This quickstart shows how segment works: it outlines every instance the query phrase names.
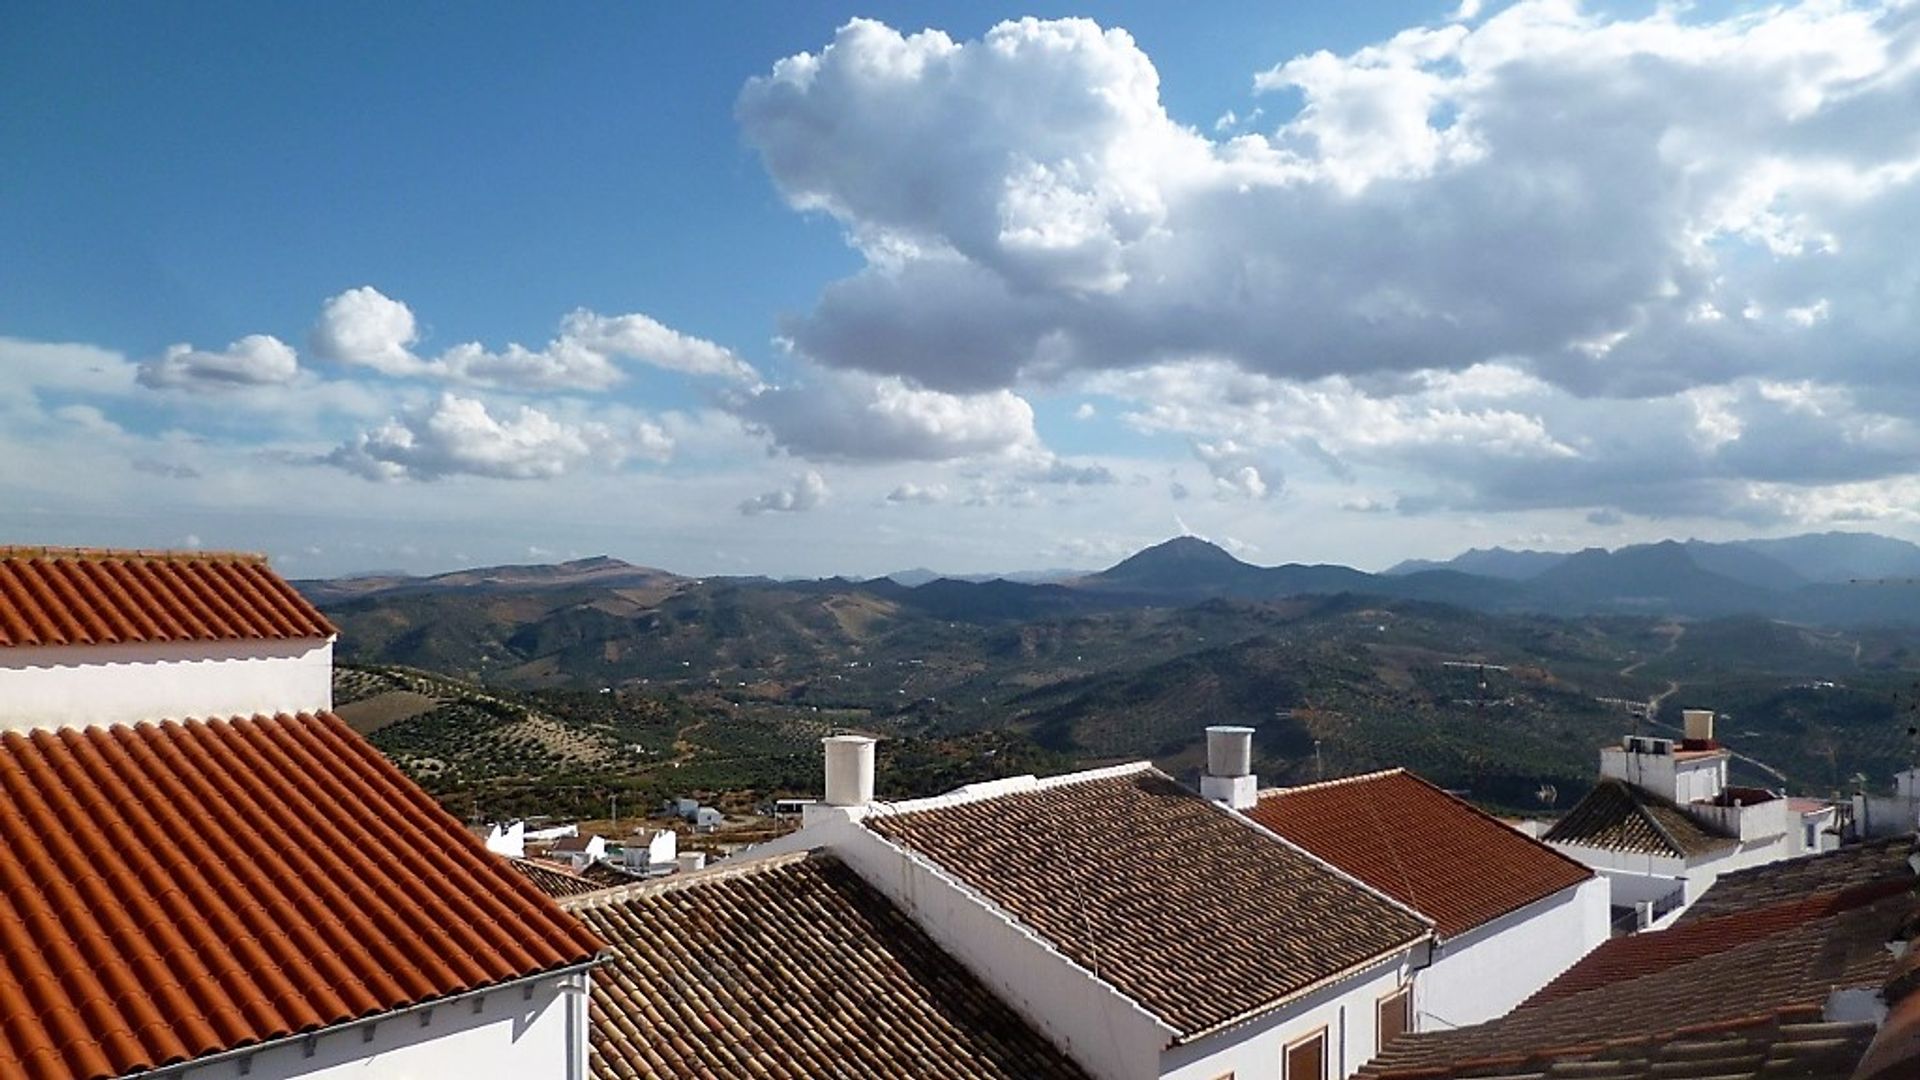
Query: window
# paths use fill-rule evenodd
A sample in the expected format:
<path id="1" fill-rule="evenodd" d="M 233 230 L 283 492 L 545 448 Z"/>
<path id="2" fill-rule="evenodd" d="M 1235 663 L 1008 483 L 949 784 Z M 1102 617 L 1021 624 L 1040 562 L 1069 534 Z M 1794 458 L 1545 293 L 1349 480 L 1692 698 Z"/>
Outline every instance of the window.
<path id="1" fill-rule="evenodd" d="M 1310 1036 L 1287 1046 L 1284 1052 L 1283 1080 L 1326 1080 L 1326 1052 L 1327 1030 L 1323 1027 Z"/>
<path id="2" fill-rule="evenodd" d="M 1412 1029 L 1412 988 L 1409 984 L 1380 999 L 1377 1004 L 1376 1050 L 1382 1050 L 1394 1039 Z"/>

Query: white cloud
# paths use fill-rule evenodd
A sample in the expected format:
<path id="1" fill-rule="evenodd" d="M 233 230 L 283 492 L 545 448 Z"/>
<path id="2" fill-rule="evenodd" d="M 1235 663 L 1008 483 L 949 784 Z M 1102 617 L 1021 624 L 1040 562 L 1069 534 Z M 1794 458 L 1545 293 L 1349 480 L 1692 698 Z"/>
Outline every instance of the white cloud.
<path id="1" fill-rule="evenodd" d="M 752 367 L 724 347 L 678 332 L 641 313 L 607 317 L 580 308 L 563 318 L 558 335 L 537 351 L 514 343 L 495 351 L 473 342 L 454 345 L 432 359 L 412 351 L 419 335 L 412 309 L 370 287 L 358 287 L 328 299 L 311 337 L 315 354 L 342 364 L 363 366 L 394 377 L 437 379 L 470 385 L 535 391 L 604 390 L 627 378 L 620 361 L 633 361 L 687 374 L 720 377 L 749 384 L 758 380 Z"/>
<path id="2" fill-rule="evenodd" d="M 830 491 L 822 475 L 813 469 L 793 477 L 787 486 L 749 498 L 739 504 L 738 509 L 744 515 L 753 516 L 768 513 L 805 512 L 815 509 L 829 497 Z"/>
<path id="3" fill-rule="evenodd" d="M 1920 103 L 1920 7 L 1802 3 L 1712 21 L 1677 5 L 1625 20 L 1589 13 L 1567 0 L 1522 0 L 1475 22 L 1414 28 L 1349 54 L 1316 53 L 1273 65 L 1258 84 L 1300 94 L 1301 106 L 1270 131 L 1212 138 L 1167 116 L 1152 63 L 1127 34 L 1082 20 L 1008 22 L 969 42 L 853 21 L 820 53 L 793 55 L 744 87 L 736 109 L 747 136 L 791 204 L 837 217 L 868 262 L 782 329 L 799 352 L 827 365 L 909 377 L 928 388 L 977 394 L 1085 368 L 1131 368 L 1204 356 L 1277 377 L 1306 380 L 1505 363 L 1582 394 L 1657 397 L 1742 376 L 1914 384 L 1910 309 L 1884 283 L 1920 274 L 1920 250 L 1897 240 L 1920 207 L 1920 134 L 1908 121 Z M 1776 319 L 1693 319 L 1706 309 L 1803 312 Z"/>
<path id="4" fill-rule="evenodd" d="M 1249 448 L 1228 439 L 1217 443 L 1194 442 L 1193 453 L 1207 468 L 1214 479 L 1217 497 L 1224 498 L 1266 499 L 1278 489 L 1278 476 L 1271 467 L 1261 464 Z"/>
<path id="5" fill-rule="evenodd" d="M 596 423 L 566 424 L 537 409 L 523 405 L 510 415 L 496 417 L 478 400 L 445 393 L 429 407 L 404 413 L 336 448 L 326 459 L 330 463 L 374 480 L 433 480 L 459 475 L 519 480 L 555 478 L 585 466 L 616 467 L 636 450 L 653 456 L 666 452 L 665 434 L 655 427 L 640 433 L 636 446 L 620 439 L 609 426 Z"/>
<path id="6" fill-rule="evenodd" d="M 139 365 L 137 378 L 140 384 L 150 388 L 198 391 L 224 391 L 238 388 L 289 384 L 299 376 L 299 367 L 295 351 L 274 336 L 257 334 L 246 336 L 230 344 L 225 351 L 198 350 L 187 344 L 169 346 L 160 358 Z"/>
<path id="7" fill-rule="evenodd" d="M 808 458 L 829 461 L 938 461 L 969 457 L 1038 451 L 1033 410 L 1026 400 L 1008 390 L 959 395 L 918 388 L 904 379 L 816 369 L 807 373 L 804 381 L 781 387 L 764 387 L 741 395 L 731 404 L 734 412 L 786 450 Z"/>
<path id="8" fill-rule="evenodd" d="M 390 298 L 368 285 L 347 290 L 327 300 L 311 335 L 311 348 L 317 356 L 343 364 L 363 366 L 392 376 L 417 376 L 430 373 L 431 366 L 410 351 L 419 336 L 413 312 L 404 303 Z"/>
<path id="9" fill-rule="evenodd" d="M 1096 406 L 1090 402 L 1082 402 L 1075 408 L 1073 415 L 1076 420 L 1085 421 L 1093 419 L 1097 414 Z"/>
<path id="10" fill-rule="evenodd" d="M 946 500 L 948 492 L 946 485 L 937 483 L 924 485 L 909 481 L 896 487 L 885 496 L 886 502 L 897 504 L 936 504 Z"/>

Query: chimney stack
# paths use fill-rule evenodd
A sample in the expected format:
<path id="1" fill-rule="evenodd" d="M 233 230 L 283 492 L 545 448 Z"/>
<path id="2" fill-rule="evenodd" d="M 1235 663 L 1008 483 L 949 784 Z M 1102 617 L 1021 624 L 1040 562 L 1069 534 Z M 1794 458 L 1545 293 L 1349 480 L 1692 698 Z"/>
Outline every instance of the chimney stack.
<path id="1" fill-rule="evenodd" d="M 1711 748 L 1714 744 L 1714 734 L 1713 730 L 1715 715 L 1712 710 L 1698 709 L 1684 709 L 1683 713 L 1684 727 L 1684 739 L 1688 749 Z"/>
<path id="2" fill-rule="evenodd" d="M 825 752 L 825 805 L 844 808 L 865 806 L 873 800 L 875 763 L 874 747 L 876 740 L 872 737 L 857 735 L 834 735 L 822 739 Z"/>
<path id="3" fill-rule="evenodd" d="M 1254 728 L 1239 726 L 1210 726 L 1206 728 L 1207 742 L 1207 771 L 1201 781 L 1201 792 L 1204 797 L 1238 810 L 1251 809 L 1257 802 L 1257 780 L 1251 769 L 1251 739 Z"/>

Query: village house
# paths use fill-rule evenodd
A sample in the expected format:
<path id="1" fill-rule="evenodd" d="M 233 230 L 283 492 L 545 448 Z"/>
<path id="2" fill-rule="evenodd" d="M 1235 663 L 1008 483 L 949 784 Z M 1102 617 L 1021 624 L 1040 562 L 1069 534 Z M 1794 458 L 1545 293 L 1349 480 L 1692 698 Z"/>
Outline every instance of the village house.
<path id="1" fill-rule="evenodd" d="M 1584 865 L 1521 833 L 1401 768 L 1299 787 L 1264 790 L 1247 813 L 1255 821 L 1416 910 L 1436 924 L 1433 962 L 1412 983 L 1412 1031 L 1476 1024 L 1509 1011 L 1609 937 L 1609 883 Z"/>
<path id="2" fill-rule="evenodd" d="M 1671 928 L 1611 939 L 1510 1013 L 1483 1024 L 1404 1036 L 1362 1071 L 1373 1080 L 1537 1080 L 1544 1077 L 1603 1077 L 1609 1080 L 1723 1080 L 1735 1077 L 1845 1078 L 1859 1073 L 1887 1080 L 1917 1076 L 1913 1031 L 1888 1016 L 1887 1004 L 1910 1001 L 1914 955 L 1891 949 L 1916 924 L 1911 836 L 1723 875 Z M 1871 1044 L 1883 1050 L 1880 1059 L 1860 1063 Z M 1883 1018 L 1889 1031 L 1874 1043 Z"/>
<path id="3" fill-rule="evenodd" d="M 1616 926 L 1629 930 L 1668 925 L 1721 874 L 1833 848 L 1839 840 L 1832 830 L 1834 807 L 1809 800 L 1796 800 L 1766 789 L 1730 785 L 1728 780 L 1729 752 L 1713 738 L 1714 713 L 1707 710 L 1685 710 L 1685 739 L 1632 736 L 1600 751 L 1600 782 L 1544 834 L 1544 841 L 1595 870 L 1610 881 Z"/>
<path id="4" fill-rule="evenodd" d="M 586 989 L 602 944 L 328 711 L 332 626 L 256 556 L 7 548 L 0 557 L 0 1003 L 6 1002 L 0 1076 L 30 1080 L 290 1078 L 457 1076 L 466 1080 L 577 1079 L 586 1068 Z"/>
<path id="5" fill-rule="evenodd" d="M 1404 1021 L 1411 986 L 1430 961 L 1433 923 L 1407 906 L 1269 831 L 1230 807 L 1194 793 L 1144 762 L 1041 779 L 1026 776 L 972 785 L 942 796 L 887 804 L 873 800 L 873 739 L 844 735 L 827 738 L 825 799 L 807 808 L 803 829 L 748 853 L 747 858 L 812 850 L 830 854 L 911 917 L 927 935 L 1091 1075 L 1114 1080 L 1217 1080 L 1323 1080 L 1351 1075 Z"/>

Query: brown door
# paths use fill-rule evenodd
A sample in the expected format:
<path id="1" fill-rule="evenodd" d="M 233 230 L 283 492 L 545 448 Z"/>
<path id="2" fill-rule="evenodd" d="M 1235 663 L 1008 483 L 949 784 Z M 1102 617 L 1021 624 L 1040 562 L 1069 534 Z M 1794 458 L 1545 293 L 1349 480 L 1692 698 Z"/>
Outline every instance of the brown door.
<path id="1" fill-rule="evenodd" d="M 1286 1048 L 1283 1080 L 1326 1080 L 1326 1029 L 1322 1028 L 1312 1036 L 1290 1045 Z"/>
<path id="2" fill-rule="evenodd" d="M 1410 1030 L 1412 1026 L 1412 1011 L 1411 986 L 1404 986 L 1393 993 L 1380 999 L 1377 1006 L 1377 1050 L 1382 1050 L 1396 1038 Z"/>

